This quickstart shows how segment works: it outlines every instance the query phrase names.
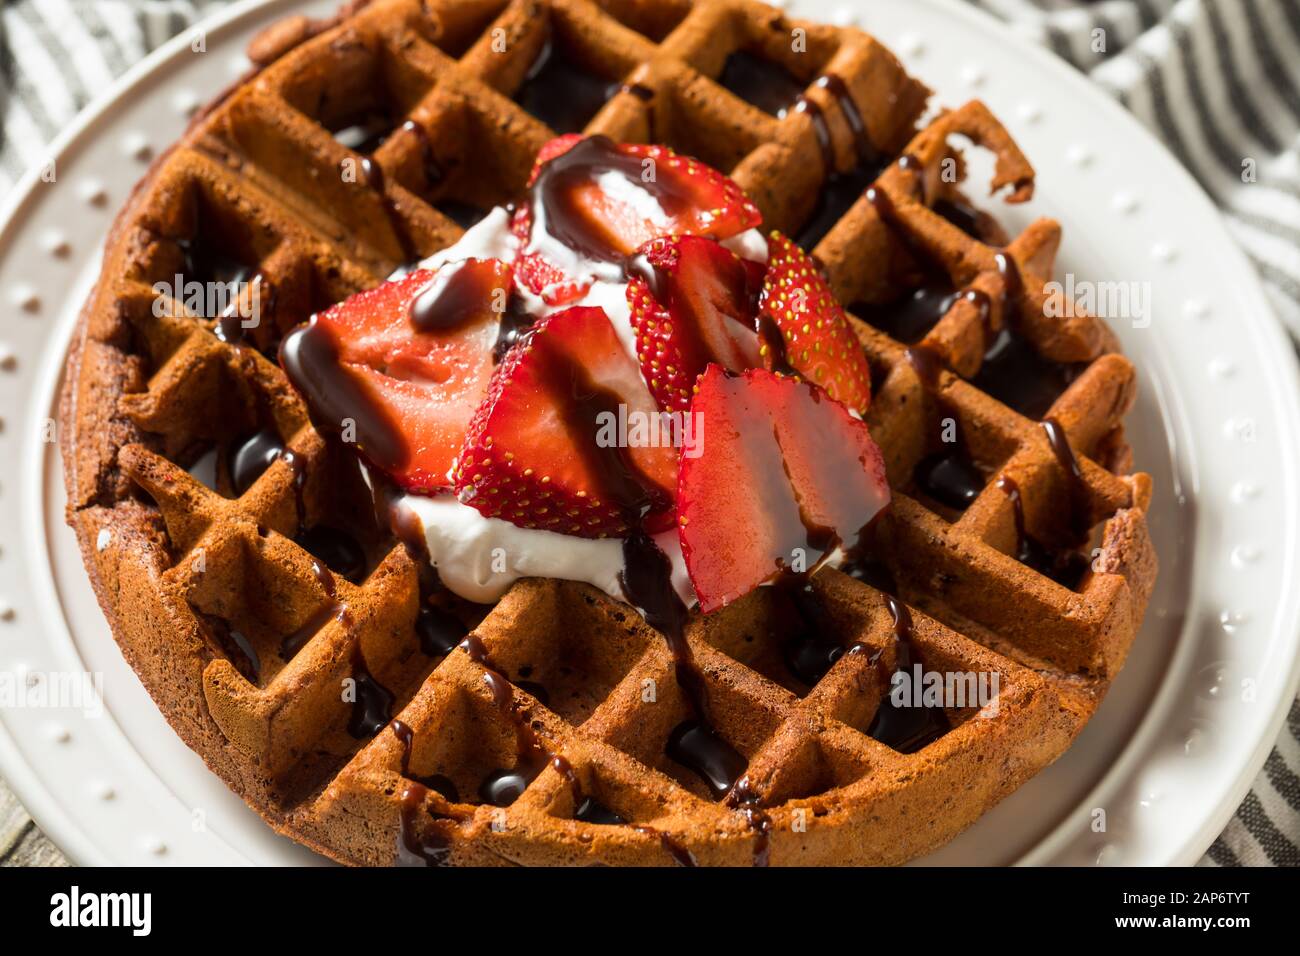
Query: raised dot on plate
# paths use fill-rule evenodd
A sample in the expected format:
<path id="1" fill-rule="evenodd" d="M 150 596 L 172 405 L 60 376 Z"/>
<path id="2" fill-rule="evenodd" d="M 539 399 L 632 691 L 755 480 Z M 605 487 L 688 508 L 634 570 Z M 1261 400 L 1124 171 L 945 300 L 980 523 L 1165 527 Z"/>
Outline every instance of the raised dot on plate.
<path id="1" fill-rule="evenodd" d="M 1202 669 L 1197 678 L 1197 693 L 1200 698 L 1206 700 L 1221 700 L 1224 696 L 1223 692 L 1228 680 L 1228 670 L 1221 664 L 1212 664 Z"/>
<path id="2" fill-rule="evenodd" d="M 10 621 L 14 620 L 16 613 L 14 608 L 11 604 L 0 598 L 0 620 L 6 621 Z"/>
<path id="3" fill-rule="evenodd" d="M 1236 372 L 1236 363 L 1231 359 L 1224 357 L 1215 357 L 1208 363 L 1207 368 L 1208 373 L 1213 379 L 1220 380 L 1229 378 Z"/>
<path id="4" fill-rule="evenodd" d="M 844 27 L 850 26 L 855 24 L 857 20 L 857 13 L 852 7 L 842 6 L 835 10 L 832 16 L 832 22 L 836 25 Z"/>
<path id="5" fill-rule="evenodd" d="M 1177 253 L 1174 247 L 1167 243 L 1163 242 L 1157 242 L 1152 247 L 1150 251 L 1152 258 L 1159 262 L 1167 263 L 1176 258 Z"/>
<path id="6" fill-rule="evenodd" d="M 58 258 L 66 258 L 71 254 L 72 248 L 68 239 L 60 232 L 52 231 L 47 233 L 43 241 L 43 246 L 49 254 Z"/>
<path id="7" fill-rule="evenodd" d="M 1253 545 L 1243 544 L 1233 548 L 1230 557 L 1231 563 L 1238 568 L 1244 568 L 1257 562 L 1261 556 L 1261 550 Z"/>
<path id="8" fill-rule="evenodd" d="M 60 725 L 51 725 L 47 731 L 50 739 L 59 744 L 65 744 L 69 742 L 72 736 L 70 731 L 67 727 Z"/>
<path id="9" fill-rule="evenodd" d="M 961 75 L 962 81 L 967 85 L 974 88 L 978 88 L 984 85 L 987 78 L 985 71 L 981 68 L 977 66 L 970 66 L 963 69 Z"/>
<path id="10" fill-rule="evenodd" d="M 6 346 L 0 345 L 0 371 L 11 372 L 15 371 L 18 365 L 17 358 L 13 352 Z"/>
<path id="11" fill-rule="evenodd" d="M 172 105 L 181 116 L 190 117 L 199 109 L 200 101 L 196 93 L 190 90 L 180 90 L 172 96 Z"/>
<path id="12" fill-rule="evenodd" d="M 116 791 L 110 784 L 100 781 L 93 782 L 90 788 L 93 795 L 103 801 L 110 801 L 114 799 L 116 795 Z"/>
<path id="13" fill-rule="evenodd" d="M 1197 320 L 1203 320 L 1209 317 L 1210 313 L 1209 305 L 1201 299 L 1189 299 L 1184 303 L 1183 308 L 1184 314 L 1189 318 Z"/>
<path id="14" fill-rule="evenodd" d="M 1240 609 L 1225 609 L 1220 612 L 1219 619 L 1220 625 L 1225 632 L 1229 634 L 1235 634 L 1249 619 L 1249 613 Z"/>
<path id="15" fill-rule="evenodd" d="M 925 45 L 921 37 L 915 34 L 908 33 L 900 37 L 896 45 L 898 50 L 905 56 L 916 58 L 920 56 L 925 52 Z"/>
<path id="16" fill-rule="evenodd" d="M 1119 192 L 1112 199 L 1112 206 L 1118 211 L 1125 214 L 1130 214 L 1136 211 L 1139 205 L 1139 201 L 1137 197 L 1130 193 L 1126 192 Z"/>
<path id="17" fill-rule="evenodd" d="M 91 179 L 83 182 L 79 189 L 82 199 L 92 206 L 101 207 L 107 204 L 108 194 L 103 184 L 97 180 Z"/>
<path id="18" fill-rule="evenodd" d="M 157 856 L 162 856 L 166 854 L 168 849 L 166 843 L 157 837 L 147 836 L 142 839 L 142 844 L 145 850 L 152 855 Z"/>
<path id="19" fill-rule="evenodd" d="M 13 303 L 26 312 L 35 313 L 40 310 L 41 301 L 37 290 L 27 285 L 19 285 L 14 290 L 12 295 Z"/>
<path id="20" fill-rule="evenodd" d="M 146 136 L 139 132 L 134 132 L 127 135 L 123 141 L 123 149 L 125 154 L 142 162 L 148 162 L 153 157 L 153 150 Z"/>
<path id="21" fill-rule="evenodd" d="M 1163 800 L 1163 793 L 1154 790 L 1148 792 L 1138 800 L 1139 806 L 1145 809 L 1149 809 L 1153 808 Z"/>
<path id="22" fill-rule="evenodd" d="M 1077 167 L 1082 168 L 1090 166 L 1094 160 L 1094 154 L 1087 146 L 1079 145 L 1072 145 L 1067 150 L 1066 157 L 1068 162 Z"/>
<path id="23" fill-rule="evenodd" d="M 1232 487 L 1230 491 L 1230 496 L 1234 503 L 1243 504 L 1258 497 L 1260 490 L 1259 486 L 1249 481 L 1238 481 Z"/>
<path id="24" fill-rule="evenodd" d="M 1022 103 L 1018 109 L 1018 113 L 1021 118 L 1028 123 L 1033 124 L 1037 123 L 1042 119 L 1043 113 L 1041 107 L 1035 103 Z"/>

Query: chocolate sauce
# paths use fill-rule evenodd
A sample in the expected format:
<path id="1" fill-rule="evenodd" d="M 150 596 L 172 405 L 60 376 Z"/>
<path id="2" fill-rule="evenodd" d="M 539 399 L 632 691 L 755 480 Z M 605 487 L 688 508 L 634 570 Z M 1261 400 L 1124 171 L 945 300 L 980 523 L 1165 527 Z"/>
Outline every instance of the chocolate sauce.
<path id="1" fill-rule="evenodd" d="M 309 323 L 297 327 L 286 336 L 279 353 L 280 362 L 294 387 L 305 396 L 313 422 L 320 431 L 328 435 L 340 435 L 348 421 L 354 425 L 357 446 L 379 469 L 390 473 L 402 470 L 409 458 L 410 452 L 403 433 L 355 377 L 342 366 L 332 333 L 314 317 Z"/>
<path id="2" fill-rule="evenodd" d="M 1041 424 L 1050 446 L 1065 475 L 1071 506 L 1071 522 L 1073 536 L 1080 545 L 1087 542 L 1092 525 L 1091 516 L 1091 496 L 1080 466 L 1062 426 L 1054 418 L 1047 418 Z"/>
<path id="3" fill-rule="evenodd" d="M 715 799 L 720 799 L 728 794 L 748 765 L 747 759 L 724 740 L 709 725 L 689 718 L 677 726 L 668 737 L 666 753 L 672 759 L 696 773 L 708 786 Z"/>
<path id="4" fill-rule="evenodd" d="M 377 109 L 362 117 L 356 122 L 334 131 L 334 138 L 339 144 L 352 151 L 367 155 L 377 150 L 388 138 L 393 128 L 394 117 L 388 110 Z"/>
<path id="5" fill-rule="evenodd" d="M 972 206 L 963 202 L 945 199 L 940 199 L 933 204 L 932 210 L 937 214 L 969 236 L 976 239 L 983 239 L 983 225 L 984 213 Z"/>
<path id="6" fill-rule="evenodd" d="M 295 540 L 298 544 L 331 569 L 353 583 L 360 583 L 368 566 L 364 551 L 354 538 L 345 532 L 327 525 L 317 525 L 301 532 Z"/>
<path id="7" fill-rule="evenodd" d="M 419 260 L 419 254 L 412 240 L 408 228 L 397 207 L 394 199 L 388 195 L 384 171 L 380 164 L 368 156 L 363 156 L 359 161 L 359 166 L 365 185 L 378 195 L 389 223 L 402 251 L 404 264 Z"/>
<path id="8" fill-rule="evenodd" d="M 669 503 L 668 494 L 643 473 L 628 449 L 616 446 L 604 447 L 597 441 L 598 425 L 608 415 L 617 421 L 622 398 L 618 393 L 595 382 L 586 370 L 562 350 L 554 349 L 547 356 L 552 360 L 542 364 L 544 372 L 540 377 L 541 393 L 549 397 L 561 422 L 563 433 L 574 437 L 576 451 L 583 460 L 586 473 L 595 477 L 594 487 L 599 497 L 617 507 L 631 526 L 638 527 L 645 516 L 666 508 Z"/>
<path id="9" fill-rule="evenodd" d="M 426 603 L 418 610 L 415 627 L 422 653 L 430 657 L 445 656 L 461 643 L 467 633 L 467 628 L 455 616 L 444 610 Z"/>
<path id="10" fill-rule="evenodd" d="M 693 207 L 694 201 L 690 185 L 679 176 L 661 174 L 650 181 L 643 180 L 643 159 L 620 151 L 608 137 L 597 135 L 581 140 L 567 151 L 542 166 L 529 194 L 534 233 L 540 230 L 551 238 L 588 259 L 598 262 L 621 262 L 631 250 L 611 247 L 606 231 L 595 223 L 579 201 L 583 188 L 605 174 L 621 175 L 637 188 L 653 196 L 668 219 L 675 219 Z"/>
<path id="11" fill-rule="evenodd" d="M 502 316 L 493 350 L 493 362 L 499 365 L 509 350 L 522 339 L 535 322 L 534 316 L 527 312 L 524 300 L 517 293 L 513 293 L 508 300 L 506 309 Z"/>
<path id="12" fill-rule="evenodd" d="M 737 782 L 727 798 L 728 805 L 740 811 L 745 818 L 747 826 L 755 833 L 755 843 L 753 853 L 753 865 L 757 867 L 767 867 L 770 862 L 770 838 L 773 825 L 771 819 L 761 807 L 761 797 L 753 788 L 750 778 L 746 775 Z"/>
<path id="13" fill-rule="evenodd" d="M 675 676 L 693 715 L 702 720 L 705 710 L 704 680 L 695 664 L 684 634 L 689 611 L 671 583 L 671 561 L 650 536 L 638 530 L 623 540 L 624 569 L 618 578 L 628 602 L 642 611 L 648 624 L 664 636 L 675 666 Z"/>
<path id="14" fill-rule="evenodd" d="M 932 390 L 937 386 L 941 373 L 946 367 L 942 358 L 934 349 L 922 344 L 909 347 L 906 351 L 905 356 L 925 388 Z"/>
<path id="15" fill-rule="evenodd" d="M 244 677 L 254 684 L 259 684 L 261 676 L 261 669 L 260 658 L 250 640 L 241 632 L 232 628 L 227 628 L 227 634 L 242 657 L 242 661 L 232 662 Z"/>
<path id="16" fill-rule="evenodd" d="M 868 731 L 869 736 L 901 753 L 913 753 L 947 733 L 951 725 L 942 707 L 897 705 L 892 695 L 887 693 L 882 699 Z M 910 674 L 920 659 L 913 641 L 913 623 L 908 607 L 892 594 L 885 594 L 886 604 L 892 618 L 895 636 L 895 673 L 904 672 Z"/>
<path id="17" fill-rule="evenodd" d="M 528 112 L 561 134 L 581 131 L 613 94 L 618 91 L 619 85 L 580 69 L 571 58 L 555 48 L 552 40 L 548 39 L 531 65 L 514 99 Z"/>
<path id="18" fill-rule="evenodd" d="M 848 311 L 905 345 L 918 343 L 950 309 L 957 295 L 946 275 L 936 273 L 930 281 L 893 302 L 885 303 L 858 302 L 849 306 Z"/>
<path id="19" fill-rule="evenodd" d="M 195 229 L 192 236 L 175 241 L 183 256 L 182 271 L 185 279 L 202 284 L 219 283 L 228 286 L 245 282 L 255 271 L 254 267 L 230 253 L 230 244 L 216 241 L 204 231 L 202 210 L 195 210 Z"/>
<path id="20" fill-rule="evenodd" d="M 441 266 L 429 283 L 412 301 L 409 308 L 409 319 L 416 331 L 424 333 L 444 333 L 459 330 L 488 312 L 499 294 L 504 302 L 509 288 L 500 278 L 496 261 L 488 259 L 468 259 Z"/>
<path id="21" fill-rule="evenodd" d="M 274 301 L 274 292 L 260 271 L 253 274 L 251 278 L 233 280 L 244 285 L 235 286 L 236 293 L 216 321 L 212 331 L 220 341 L 237 347 L 242 346 L 247 337 L 247 333 L 252 326 L 244 326 L 247 319 L 255 319 L 260 323 L 262 312 L 271 308 Z M 254 311 L 252 315 L 246 314 L 242 306 L 242 290 L 245 286 L 252 290 Z"/>
<path id="22" fill-rule="evenodd" d="M 389 725 L 402 747 L 400 767 L 400 775 L 409 781 L 415 782 L 428 790 L 437 792 L 450 802 L 454 803 L 459 802 L 459 795 L 453 782 L 444 775 L 436 774 L 424 776 L 414 776 L 410 771 L 410 763 L 412 756 L 415 734 L 413 728 L 399 719 L 393 719 Z"/>
<path id="23" fill-rule="evenodd" d="M 1040 356 L 1026 340 L 1004 325 L 985 352 L 979 372 L 971 379 L 971 383 L 994 398 L 1028 418 L 1037 419 L 1047 412 L 1055 400 L 1079 375 L 1086 363 L 1073 364 L 1052 362 Z"/>
<path id="24" fill-rule="evenodd" d="M 743 100 L 774 116 L 782 117 L 788 108 L 802 94 L 803 86 L 784 66 L 743 50 L 738 50 L 728 55 L 718 80 L 719 84 Z"/>
<path id="25" fill-rule="evenodd" d="M 395 699 L 394 694 L 380 683 L 368 669 L 359 640 L 357 640 L 352 651 L 352 675 L 356 697 L 348 726 L 348 733 L 356 739 L 367 739 L 376 735 L 391 719 L 392 707 Z"/>
<path id="26" fill-rule="evenodd" d="M 995 484 L 1008 498 L 1012 506 L 1016 541 L 1012 556 L 1022 563 L 1065 587 L 1075 589 L 1090 566 L 1087 556 L 1076 550 L 1070 549 L 1059 550 L 1050 548 L 1027 534 L 1023 502 L 1018 484 L 1009 476 L 1001 476 Z"/>
<path id="27" fill-rule="evenodd" d="M 265 471 L 286 452 L 278 432 L 270 428 L 264 428 L 238 442 L 230 455 L 230 476 L 236 495 L 243 495 Z"/>
<path id="28" fill-rule="evenodd" d="M 789 360 L 787 346 L 783 333 L 773 319 L 765 311 L 757 314 L 757 322 L 759 339 L 767 367 L 778 374 L 795 376 L 799 374 Z"/>
<path id="29" fill-rule="evenodd" d="M 844 81 L 835 74 L 826 73 L 820 76 L 814 83 L 833 97 L 854 138 L 856 161 L 854 167 L 842 172 L 836 169 L 828 126 L 821 111 L 811 100 L 801 96 L 799 108 L 812 119 L 826 171 L 823 187 L 812 214 L 797 237 L 798 244 L 805 249 L 813 248 L 861 197 L 888 164 L 890 158 L 878 150 L 871 142 L 863 119 Z"/>
<path id="30" fill-rule="evenodd" d="M 334 601 L 332 591 L 329 602 L 321 606 L 306 619 L 302 625 L 282 638 L 278 652 L 281 659 L 287 661 L 292 659 L 303 646 L 332 619 L 344 625 L 349 621 L 347 605 Z"/>
<path id="31" fill-rule="evenodd" d="M 474 634 L 470 634 L 459 645 L 484 671 L 484 680 L 492 694 L 494 702 L 500 712 L 513 726 L 516 737 L 516 762 L 512 768 L 499 768 L 488 774 L 480 784 L 479 795 L 484 802 L 499 807 L 506 807 L 512 804 L 548 763 L 552 763 L 571 783 L 577 782 L 572 769 L 563 757 L 549 750 L 514 705 L 511 683 L 491 662 L 485 644 Z"/>
<path id="32" fill-rule="evenodd" d="M 958 511 L 963 511 L 971 505 L 984 487 L 984 476 L 970 459 L 963 448 L 958 445 L 944 451 L 934 453 L 919 461 L 914 472 L 914 479 L 918 487 L 928 496 L 941 504 Z"/>
<path id="33" fill-rule="evenodd" d="M 428 789 L 415 781 L 405 787 L 399 798 L 399 832 L 396 863 L 400 866 L 442 866 L 448 863 L 450 856 L 450 841 L 433 832 L 422 836 L 418 834 L 416 825 L 417 817 L 428 795 Z"/>
<path id="34" fill-rule="evenodd" d="M 420 151 L 421 166 L 427 183 L 432 186 L 442 181 L 444 173 L 437 161 L 434 152 L 433 144 L 427 132 L 423 126 L 413 120 L 408 120 L 401 126 L 401 133 L 417 141 Z"/>
<path id="35" fill-rule="evenodd" d="M 574 819 L 582 822 L 599 825 L 626 825 L 628 821 L 617 813 L 597 801 L 592 797 L 587 795 L 579 802 L 574 813 Z"/>

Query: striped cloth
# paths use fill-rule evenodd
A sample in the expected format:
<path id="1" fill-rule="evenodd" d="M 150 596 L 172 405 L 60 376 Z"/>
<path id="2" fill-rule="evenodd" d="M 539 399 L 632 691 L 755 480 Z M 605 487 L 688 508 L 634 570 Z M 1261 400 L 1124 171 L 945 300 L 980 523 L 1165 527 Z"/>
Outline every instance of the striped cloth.
<path id="1" fill-rule="evenodd" d="M 1044 44 L 1118 98 L 1174 152 L 1222 208 L 1228 226 L 1258 269 L 1276 311 L 1295 336 L 1300 337 L 1300 0 L 1106 0 L 1087 4 L 1062 0 L 968 0 L 1008 21 L 1016 31 Z M 0 195 L 7 191 L 27 167 L 44 161 L 42 147 L 118 75 L 173 34 L 225 2 L 219 0 L 12 0 L 3 7 L 0 55 Z M 1300 705 L 1298 701 L 1252 790 L 1202 862 L 1208 865 L 1300 865 Z"/>

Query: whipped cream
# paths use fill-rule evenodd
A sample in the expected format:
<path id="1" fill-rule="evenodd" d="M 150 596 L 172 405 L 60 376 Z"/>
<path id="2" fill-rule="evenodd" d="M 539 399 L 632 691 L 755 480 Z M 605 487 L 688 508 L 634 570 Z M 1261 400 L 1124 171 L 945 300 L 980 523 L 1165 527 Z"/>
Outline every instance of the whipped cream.
<path id="1" fill-rule="evenodd" d="M 522 528 L 502 519 L 487 517 L 449 493 L 431 497 L 404 493 L 393 500 L 393 507 L 415 517 L 422 527 L 430 562 L 447 588 L 463 598 L 484 604 L 498 600 L 516 580 L 528 577 L 545 577 L 586 582 L 618 600 L 627 600 L 619 579 L 625 567 L 622 539 L 587 539 L 544 530 Z M 468 258 L 514 260 L 521 243 L 511 232 L 509 212 L 497 206 L 452 245 L 419 262 L 417 268 L 432 269 Z M 620 267 L 618 281 L 599 274 L 578 304 L 603 308 L 628 354 L 636 362 L 635 338 Z M 697 601 L 686 570 L 675 528 L 652 537 L 672 562 L 672 585 L 688 607 Z M 757 229 L 751 229 L 721 243 L 742 258 L 767 262 L 767 241 Z M 538 319 L 572 305 L 552 306 L 520 287 L 526 312 Z M 390 278 L 400 278 L 407 270 L 401 269 Z"/>

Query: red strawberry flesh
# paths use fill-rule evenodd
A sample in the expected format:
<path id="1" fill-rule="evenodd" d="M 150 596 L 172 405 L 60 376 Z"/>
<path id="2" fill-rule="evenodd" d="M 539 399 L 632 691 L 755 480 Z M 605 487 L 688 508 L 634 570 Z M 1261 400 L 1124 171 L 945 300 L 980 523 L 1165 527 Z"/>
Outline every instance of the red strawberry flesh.
<path id="1" fill-rule="evenodd" d="M 707 166 L 663 147 L 638 144 L 616 144 L 604 136 L 581 137 L 567 136 L 543 146 L 530 183 L 528 200 L 516 218 L 516 232 L 523 240 L 518 281 L 540 295 L 553 275 L 532 260 L 538 258 L 576 283 L 586 276 L 573 274 L 616 264 L 647 241 L 660 236 L 690 234 L 727 238 L 759 224 L 761 217 L 757 209 L 733 181 Z"/>
<path id="2" fill-rule="evenodd" d="M 671 526 L 677 452 L 671 445 L 629 447 L 601 431 L 622 412 L 626 421 L 658 415 L 634 361 L 625 353 L 603 309 L 575 306 L 546 317 L 510 351 L 494 375 L 487 398 L 472 421 L 456 473 L 459 497 L 489 517 L 499 517 L 519 525 L 586 537 L 621 536 L 643 527 L 651 532 Z"/>
<path id="3" fill-rule="evenodd" d="M 661 408 L 682 411 L 689 407 L 696 380 L 711 360 L 734 372 L 762 365 L 754 323 L 757 285 L 747 264 L 713 240 L 693 235 L 652 240 L 629 259 L 627 297 L 643 375 Z"/>
<path id="4" fill-rule="evenodd" d="M 869 522 L 890 501 L 883 460 L 863 423 L 814 385 L 757 368 L 736 377 L 711 364 L 701 378 L 691 412 L 702 418 L 703 452 L 698 458 L 682 458 L 678 490 L 679 532 L 684 558 L 703 613 L 714 611 L 786 571 L 810 571 L 837 546 L 852 548 Z"/>
<path id="5" fill-rule="evenodd" d="M 806 379 L 823 387 L 832 398 L 859 412 L 866 409 L 870 401 L 870 365 L 844 311 L 832 293 L 815 261 L 787 237 L 774 231 L 769 238 L 769 257 L 761 308 L 761 323 L 769 328 L 764 337 L 764 361 L 767 367 L 781 370 L 786 363 Z"/>
<path id="6" fill-rule="evenodd" d="M 355 440 L 360 453 L 406 489 L 429 494 L 449 487 L 448 475 L 461 446 L 468 423 L 486 394 L 493 367 L 492 352 L 501 317 L 496 308 L 510 292 L 510 266 L 497 260 L 472 260 L 443 266 L 448 275 L 421 270 L 353 296 L 314 317 L 287 336 L 279 354 L 290 381 L 305 398 L 315 423 L 322 431 Z M 412 309 L 424 294 L 424 331 L 415 326 Z M 441 296 L 429 296 L 441 288 Z"/>

